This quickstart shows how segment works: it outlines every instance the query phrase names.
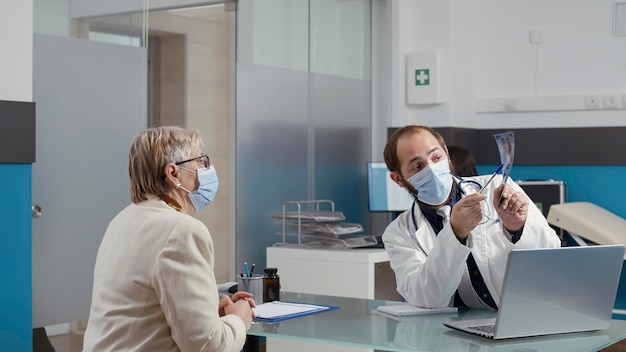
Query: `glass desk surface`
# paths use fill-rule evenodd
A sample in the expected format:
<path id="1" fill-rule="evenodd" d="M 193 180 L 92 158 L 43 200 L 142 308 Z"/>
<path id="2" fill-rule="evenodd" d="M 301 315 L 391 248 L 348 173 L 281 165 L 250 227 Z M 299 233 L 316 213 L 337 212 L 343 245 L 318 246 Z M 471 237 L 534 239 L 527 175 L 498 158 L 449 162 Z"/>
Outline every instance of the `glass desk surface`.
<path id="1" fill-rule="evenodd" d="M 524 351 L 596 351 L 626 338 L 626 320 L 612 320 L 610 328 L 604 330 L 502 340 L 495 341 L 450 329 L 443 325 L 443 321 L 495 317 L 495 312 L 470 309 L 460 309 L 458 313 L 425 315 L 410 317 L 389 317 L 377 313 L 376 308 L 380 305 L 399 303 L 394 301 L 373 300 L 281 292 L 281 301 L 320 304 L 341 307 L 336 310 L 332 310 L 273 323 L 261 322 L 252 325 L 247 335 L 274 338 L 278 338 L 391 351 Z"/>

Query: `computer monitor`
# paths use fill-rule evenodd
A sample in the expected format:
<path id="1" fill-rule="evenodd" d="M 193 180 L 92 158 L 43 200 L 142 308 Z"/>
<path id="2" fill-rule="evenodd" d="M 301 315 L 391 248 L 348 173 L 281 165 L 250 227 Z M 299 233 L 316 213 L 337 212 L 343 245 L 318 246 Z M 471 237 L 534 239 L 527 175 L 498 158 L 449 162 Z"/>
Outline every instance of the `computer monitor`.
<path id="1" fill-rule="evenodd" d="M 517 180 L 516 182 L 524 191 L 535 204 L 547 219 L 551 205 L 560 204 L 564 203 L 566 199 L 565 184 L 563 181 L 547 180 Z M 551 226 L 559 235 L 562 241 L 562 245 L 566 245 L 564 230 L 553 225 Z"/>
<path id="2" fill-rule="evenodd" d="M 367 162 L 368 187 L 369 205 L 369 211 L 374 212 L 402 212 L 408 210 L 411 206 L 413 202 L 413 198 L 406 189 L 398 186 L 390 177 L 390 172 L 384 162 Z"/>
<path id="3" fill-rule="evenodd" d="M 560 204 L 565 202 L 565 185 L 563 181 L 547 180 L 519 180 L 515 182 L 520 186 L 539 209 L 546 218 L 547 216 L 551 205 L 556 204 Z"/>

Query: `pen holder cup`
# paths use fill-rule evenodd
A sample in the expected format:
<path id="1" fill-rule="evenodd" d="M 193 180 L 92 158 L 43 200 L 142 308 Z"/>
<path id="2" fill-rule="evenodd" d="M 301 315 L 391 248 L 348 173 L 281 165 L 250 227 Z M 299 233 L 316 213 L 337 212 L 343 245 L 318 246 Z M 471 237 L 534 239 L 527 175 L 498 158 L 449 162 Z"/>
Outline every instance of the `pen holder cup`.
<path id="1" fill-rule="evenodd" d="M 258 305 L 263 302 L 264 293 L 263 291 L 264 287 L 263 282 L 263 275 L 258 274 L 254 274 L 250 277 L 243 277 L 239 276 L 237 277 L 238 289 L 240 291 L 246 291 L 253 294 L 253 298 Z"/>

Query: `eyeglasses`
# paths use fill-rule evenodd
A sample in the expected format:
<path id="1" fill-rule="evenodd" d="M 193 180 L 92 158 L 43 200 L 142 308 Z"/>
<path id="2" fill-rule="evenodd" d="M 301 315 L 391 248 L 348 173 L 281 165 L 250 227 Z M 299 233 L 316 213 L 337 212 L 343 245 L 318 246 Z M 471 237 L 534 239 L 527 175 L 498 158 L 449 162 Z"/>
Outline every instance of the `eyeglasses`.
<path id="1" fill-rule="evenodd" d="M 206 154 L 201 155 L 201 156 L 193 158 L 178 162 L 175 163 L 175 165 L 178 165 L 193 161 L 197 161 L 203 168 L 209 168 L 211 164 L 210 165 L 210 160 L 208 155 Z"/>

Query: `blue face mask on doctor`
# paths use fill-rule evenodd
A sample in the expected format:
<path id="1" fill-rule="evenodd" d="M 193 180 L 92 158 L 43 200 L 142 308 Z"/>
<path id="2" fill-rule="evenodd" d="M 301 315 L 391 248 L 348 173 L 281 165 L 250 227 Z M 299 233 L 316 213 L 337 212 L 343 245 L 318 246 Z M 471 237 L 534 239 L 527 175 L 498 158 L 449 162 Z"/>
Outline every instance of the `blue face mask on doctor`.
<path id="1" fill-rule="evenodd" d="M 453 178 L 450 171 L 448 159 L 444 159 L 428 165 L 408 179 L 407 180 L 417 191 L 417 198 L 419 201 L 429 205 L 436 206 L 440 205 L 446 201 L 450 195 L 453 183 Z"/>
<path id="2" fill-rule="evenodd" d="M 179 187 L 187 192 L 190 199 L 196 211 L 197 212 L 209 205 L 215 197 L 219 184 L 217 173 L 213 165 L 208 168 L 201 168 L 196 171 L 199 183 L 199 189 L 192 191 L 190 191 L 179 185 Z M 182 170 L 193 171 L 188 169 L 180 167 Z"/>

